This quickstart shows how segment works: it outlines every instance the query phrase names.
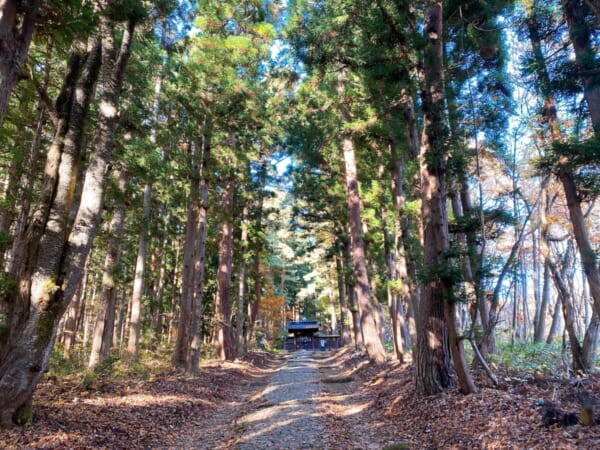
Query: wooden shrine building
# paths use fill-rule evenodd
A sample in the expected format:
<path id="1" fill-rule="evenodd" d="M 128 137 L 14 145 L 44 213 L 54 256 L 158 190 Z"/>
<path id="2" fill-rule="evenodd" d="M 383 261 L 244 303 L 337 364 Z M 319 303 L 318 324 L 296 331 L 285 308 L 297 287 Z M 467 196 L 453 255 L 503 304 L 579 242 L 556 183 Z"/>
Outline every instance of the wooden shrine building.
<path id="1" fill-rule="evenodd" d="M 337 348 L 339 347 L 340 335 L 328 335 L 320 332 L 318 321 L 290 321 L 287 325 L 287 337 L 284 344 L 285 351 L 293 351 L 303 349 L 323 350 Z"/>

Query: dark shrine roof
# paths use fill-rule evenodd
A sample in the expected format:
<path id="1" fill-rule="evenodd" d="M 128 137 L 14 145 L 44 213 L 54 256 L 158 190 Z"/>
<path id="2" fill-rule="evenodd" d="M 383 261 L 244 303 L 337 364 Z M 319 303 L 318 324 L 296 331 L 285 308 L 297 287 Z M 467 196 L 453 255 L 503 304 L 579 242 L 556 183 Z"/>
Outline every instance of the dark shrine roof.
<path id="1" fill-rule="evenodd" d="M 315 331 L 315 332 L 319 330 L 319 326 L 317 321 L 292 321 L 288 323 L 287 328 L 290 333 L 301 331 Z"/>

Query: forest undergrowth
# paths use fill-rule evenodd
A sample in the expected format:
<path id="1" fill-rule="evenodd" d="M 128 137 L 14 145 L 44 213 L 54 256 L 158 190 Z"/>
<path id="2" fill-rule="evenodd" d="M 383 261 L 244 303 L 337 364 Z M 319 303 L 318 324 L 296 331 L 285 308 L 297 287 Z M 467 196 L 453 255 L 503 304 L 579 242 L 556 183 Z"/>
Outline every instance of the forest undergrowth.
<path id="1" fill-rule="evenodd" d="M 87 448 L 124 449 L 179 448 L 204 448 L 208 449 L 229 448 L 228 443 L 232 438 L 234 419 L 241 413 L 243 405 L 250 395 L 264 386 L 273 368 L 280 364 L 281 356 L 265 352 L 252 352 L 243 360 L 233 362 L 207 361 L 202 364 L 199 377 L 192 377 L 168 364 L 170 352 L 143 355 L 139 362 L 133 363 L 115 358 L 98 367 L 96 371 L 76 370 L 76 363 L 68 364 L 58 358 L 53 358 L 53 364 L 35 392 L 33 422 L 23 427 L 0 431 L 0 449 L 43 449 Z"/>
<path id="2" fill-rule="evenodd" d="M 496 388 L 483 372 L 474 371 L 481 392 L 466 397 L 453 388 L 437 396 L 421 397 L 414 393 L 414 372 L 412 366 L 390 362 L 378 367 L 371 365 L 362 352 L 345 349 L 336 352 L 320 352 L 315 355 L 321 367 L 322 385 L 321 407 L 339 449 L 477 449 L 588 449 L 600 447 L 600 425 L 543 425 L 544 414 L 552 403 L 554 411 L 570 412 L 577 422 L 582 402 L 593 403 L 600 397 L 600 376 L 596 373 L 582 379 L 565 379 L 553 369 L 532 371 L 520 365 L 509 367 L 497 361 L 495 369 L 500 382 Z M 236 422 L 252 405 L 251 399 L 266 386 L 270 377 L 285 359 L 281 354 L 257 351 L 236 362 L 205 361 L 197 378 L 169 366 L 167 353 L 146 355 L 135 365 L 114 358 L 93 372 L 78 370 L 57 360 L 37 389 L 34 399 L 34 421 L 26 427 L 0 431 L 0 448 L 12 449 L 105 448 L 179 448 L 224 449 L 233 448 L 237 431 Z"/>
<path id="3" fill-rule="evenodd" d="M 511 364 L 502 355 L 508 351 L 515 352 L 515 346 L 500 350 L 493 364 L 500 384 L 496 387 L 482 370 L 474 370 L 474 376 L 480 389 L 480 393 L 464 396 L 456 387 L 438 395 L 425 397 L 416 395 L 414 383 L 414 368 L 410 365 L 390 362 L 383 368 L 364 363 L 365 357 L 359 353 L 346 351 L 337 357 L 344 378 L 353 380 L 344 389 L 354 393 L 350 402 L 347 397 L 333 402 L 329 416 L 339 429 L 341 421 L 346 424 L 343 428 L 355 430 L 355 434 L 367 434 L 384 449 L 585 449 L 600 448 L 600 428 L 598 410 L 592 427 L 579 424 L 580 407 L 596 403 L 600 396 L 600 377 L 597 373 L 581 378 L 568 379 L 560 375 L 555 366 L 561 355 L 549 351 L 549 346 L 524 346 L 518 351 L 525 356 Z M 350 404 L 363 405 L 359 414 L 345 414 Z"/>

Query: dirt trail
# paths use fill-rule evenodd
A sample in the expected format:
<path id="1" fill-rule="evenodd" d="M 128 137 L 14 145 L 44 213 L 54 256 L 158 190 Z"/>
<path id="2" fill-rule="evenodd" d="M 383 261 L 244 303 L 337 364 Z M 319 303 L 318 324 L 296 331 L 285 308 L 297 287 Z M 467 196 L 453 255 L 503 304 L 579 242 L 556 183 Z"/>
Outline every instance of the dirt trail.
<path id="1" fill-rule="evenodd" d="M 285 363 L 275 374 L 265 389 L 260 393 L 251 411 L 238 422 L 240 435 L 235 445 L 237 450 L 272 449 L 280 448 L 295 449 L 327 448 L 328 444 L 325 439 L 325 431 L 326 423 L 323 419 L 320 401 L 321 386 L 318 365 L 310 351 L 300 351 L 290 354 Z"/>

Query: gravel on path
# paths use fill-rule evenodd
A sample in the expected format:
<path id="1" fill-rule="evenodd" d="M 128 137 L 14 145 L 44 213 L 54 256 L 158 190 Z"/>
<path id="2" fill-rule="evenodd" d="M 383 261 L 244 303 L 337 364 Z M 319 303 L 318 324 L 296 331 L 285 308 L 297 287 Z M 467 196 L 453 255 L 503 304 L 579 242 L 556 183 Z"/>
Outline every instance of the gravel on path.
<path id="1" fill-rule="evenodd" d="M 326 424 L 322 417 L 323 413 L 319 407 L 319 393 L 321 392 L 320 375 L 317 362 L 312 358 L 313 352 L 303 350 L 292 353 L 282 367 L 278 370 L 262 393 L 259 401 L 250 412 L 238 422 L 241 431 L 234 448 L 240 450 L 283 449 L 291 450 L 304 449 L 319 449 L 330 448 L 325 439 Z"/>

